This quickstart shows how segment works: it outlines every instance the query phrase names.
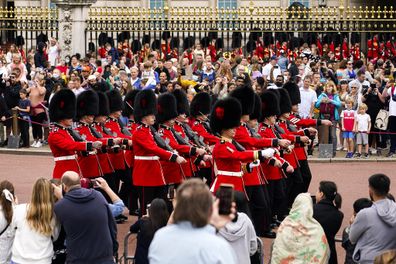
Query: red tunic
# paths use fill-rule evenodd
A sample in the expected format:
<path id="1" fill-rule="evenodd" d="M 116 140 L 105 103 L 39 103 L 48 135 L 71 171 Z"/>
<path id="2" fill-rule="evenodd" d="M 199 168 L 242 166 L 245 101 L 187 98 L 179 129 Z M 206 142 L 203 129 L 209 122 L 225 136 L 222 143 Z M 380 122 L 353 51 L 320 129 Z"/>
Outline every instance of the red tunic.
<path id="1" fill-rule="evenodd" d="M 103 174 L 96 152 L 90 153 L 87 154 L 89 155 L 83 155 L 80 151 L 78 154 L 78 161 L 82 174 L 84 177 L 89 178 L 93 178 L 103 176 Z M 89 128 L 89 124 L 79 123 L 76 129 L 83 138 L 88 141 L 96 141 L 97 139 L 92 134 Z"/>
<path id="2" fill-rule="evenodd" d="M 184 156 L 189 156 L 195 153 L 195 148 L 187 145 L 180 145 L 177 141 L 169 127 L 163 126 L 161 125 L 160 129 L 158 130 L 158 134 L 166 141 L 173 150 L 177 151 L 179 155 Z M 161 161 L 162 168 L 164 173 L 166 183 L 169 184 L 177 183 L 181 183 L 184 178 L 184 173 L 180 164 L 168 161 Z"/>
<path id="3" fill-rule="evenodd" d="M 184 173 L 184 176 L 188 178 L 188 177 L 192 177 L 197 170 L 197 167 L 192 165 L 192 157 L 185 157 L 187 162 L 181 165 Z M 180 136 L 184 138 L 192 144 L 190 145 L 195 145 L 190 141 L 188 140 L 184 130 L 182 126 L 176 122 L 174 126 L 175 131 L 180 134 Z"/>
<path id="4" fill-rule="evenodd" d="M 278 123 L 279 127 L 283 129 L 284 131 L 285 132 L 281 134 L 282 137 L 289 140 L 293 143 L 299 143 L 300 141 L 300 135 L 296 135 L 291 132 L 287 127 L 287 126 L 286 122 L 282 121 L 279 121 Z M 294 169 L 298 168 L 299 165 L 298 164 L 297 156 L 294 149 L 290 152 L 292 153 L 285 153 L 283 154 L 283 158 L 290 163 L 291 167 L 292 165 Z"/>
<path id="5" fill-rule="evenodd" d="M 110 155 L 107 153 L 107 149 L 102 147 L 102 151 L 98 152 L 97 157 L 98 155 L 99 162 L 102 169 L 103 174 L 109 174 L 114 172 L 114 169 L 110 159 Z M 97 140 L 101 141 L 103 145 L 101 146 L 106 147 L 110 147 L 114 145 L 113 137 L 110 136 L 104 133 L 102 125 L 99 123 L 94 123 L 94 127 L 103 137 Z"/>
<path id="6" fill-rule="evenodd" d="M 136 130 L 132 137 L 135 158 L 133 174 L 133 184 L 137 186 L 162 186 L 166 185 L 166 183 L 160 161 L 161 160 L 175 161 L 177 157 L 176 155 L 159 147 L 155 142 L 149 126 L 144 125 L 140 125 Z"/>
<path id="7" fill-rule="evenodd" d="M 111 162 L 115 170 L 125 170 L 126 168 L 125 163 L 127 163 L 129 167 L 131 161 L 126 160 L 124 150 L 120 149 L 117 153 L 112 153 L 110 156 Z M 128 140 L 131 139 L 130 137 L 125 135 L 121 132 L 121 128 L 119 124 L 117 119 L 111 118 L 109 117 L 106 121 L 104 126 L 112 131 L 114 137 L 117 137 Z"/>
<path id="8" fill-rule="evenodd" d="M 318 120 L 316 119 L 301 119 L 298 117 L 292 114 L 290 114 L 289 119 L 289 121 L 293 124 L 299 129 L 307 127 L 310 127 L 318 125 Z M 307 159 L 307 155 L 305 150 L 305 146 L 301 145 L 297 146 L 294 148 L 298 160 L 305 160 Z M 309 136 L 309 132 L 306 132 L 306 130 L 303 130 L 305 135 Z"/>
<path id="9" fill-rule="evenodd" d="M 211 187 L 211 191 L 215 194 L 221 183 L 233 184 L 235 191 L 245 192 L 242 167 L 242 163 L 252 162 L 258 158 L 257 151 L 238 151 L 232 143 L 227 141 L 222 140 L 216 144 L 213 150 L 214 172 L 216 177 Z"/>
<path id="10" fill-rule="evenodd" d="M 65 127 L 57 126 L 52 127 L 48 138 L 48 142 L 55 161 L 55 165 L 52 176 L 57 179 L 61 178 L 65 171 L 74 171 L 79 174 L 83 176 L 81 173 L 77 160 L 76 151 L 91 151 L 93 150 L 91 142 L 76 142 L 73 138 L 69 133 Z"/>

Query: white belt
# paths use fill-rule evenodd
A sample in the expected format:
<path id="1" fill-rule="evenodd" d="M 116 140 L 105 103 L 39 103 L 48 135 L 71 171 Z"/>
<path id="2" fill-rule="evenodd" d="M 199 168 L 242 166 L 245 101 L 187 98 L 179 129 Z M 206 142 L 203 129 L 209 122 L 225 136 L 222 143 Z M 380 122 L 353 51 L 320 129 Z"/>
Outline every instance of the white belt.
<path id="1" fill-rule="evenodd" d="M 159 160 L 159 157 L 157 156 L 135 156 L 135 158 L 134 156 L 135 160 Z"/>
<path id="2" fill-rule="evenodd" d="M 243 173 L 242 171 L 238 172 L 223 171 L 219 170 L 218 172 L 217 170 L 217 175 L 229 176 L 242 177 Z"/>
<path id="3" fill-rule="evenodd" d="M 76 159 L 76 155 L 70 155 L 68 156 L 54 157 L 54 161 L 59 161 L 70 160 L 74 160 Z"/>
<path id="4" fill-rule="evenodd" d="M 87 153 L 90 155 L 94 155 L 98 153 L 95 151 L 91 151 Z"/>

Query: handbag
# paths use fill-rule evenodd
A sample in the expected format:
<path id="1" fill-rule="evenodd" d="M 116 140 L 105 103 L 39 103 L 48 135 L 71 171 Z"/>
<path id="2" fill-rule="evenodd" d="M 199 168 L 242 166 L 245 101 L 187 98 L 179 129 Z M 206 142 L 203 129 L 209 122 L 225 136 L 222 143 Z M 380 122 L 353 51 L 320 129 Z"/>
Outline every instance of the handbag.
<path id="1" fill-rule="evenodd" d="M 374 127 L 378 129 L 383 131 L 387 130 L 389 117 L 389 112 L 383 109 L 381 109 L 378 113 L 376 117 Z"/>

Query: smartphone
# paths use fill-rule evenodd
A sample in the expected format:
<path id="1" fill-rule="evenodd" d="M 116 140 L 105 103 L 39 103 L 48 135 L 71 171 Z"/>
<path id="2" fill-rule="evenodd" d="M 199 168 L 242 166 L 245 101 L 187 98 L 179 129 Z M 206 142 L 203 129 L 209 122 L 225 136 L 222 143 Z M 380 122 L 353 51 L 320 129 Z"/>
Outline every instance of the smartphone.
<path id="1" fill-rule="evenodd" d="M 93 188 L 100 188 L 100 187 L 95 179 L 90 180 L 92 181 L 92 184 Z"/>
<path id="2" fill-rule="evenodd" d="M 221 184 L 219 188 L 218 194 L 219 202 L 219 214 L 222 215 L 229 215 L 231 212 L 232 203 L 234 199 L 234 185 L 230 184 Z"/>

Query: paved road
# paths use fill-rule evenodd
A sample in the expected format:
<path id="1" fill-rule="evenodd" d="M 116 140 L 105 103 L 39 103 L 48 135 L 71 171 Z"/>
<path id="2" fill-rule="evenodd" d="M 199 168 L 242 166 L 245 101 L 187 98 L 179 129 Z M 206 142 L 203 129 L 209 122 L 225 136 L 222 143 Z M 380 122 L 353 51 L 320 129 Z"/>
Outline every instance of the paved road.
<path id="1" fill-rule="evenodd" d="M 396 181 L 394 172 L 396 167 L 393 162 L 362 162 L 356 163 L 315 163 L 311 164 L 312 173 L 314 177 L 309 191 L 313 194 L 317 191 L 320 180 L 328 180 L 335 181 L 343 198 L 342 210 L 345 216 L 343 225 L 341 231 L 347 224 L 349 219 L 353 212 L 352 207 L 353 201 L 362 197 L 368 197 L 368 184 L 367 180 L 370 175 L 380 172 L 389 175 L 394 182 Z M 0 154 L 0 181 L 6 179 L 14 183 L 20 203 L 29 201 L 32 186 L 35 180 L 40 177 L 50 177 L 52 171 L 53 163 L 52 158 L 47 156 L 13 155 Z M 130 224 L 137 220 L 135 217 L 131 217 L 126 223 L 119 225 L 119 233 L 120 249 L 122 249 L 123 242 L 123 238 L 127 231 Z M 268 257 L 271 240 L 264 239 L 265 251 Z M 339 263 L 343 263 L 344 252 L 340 246 L 338 246 Z M 394 183 L 390 191 L 396 194 L 396 184 Z M 132 248 L 134 244 L 132 241 Z"/>

